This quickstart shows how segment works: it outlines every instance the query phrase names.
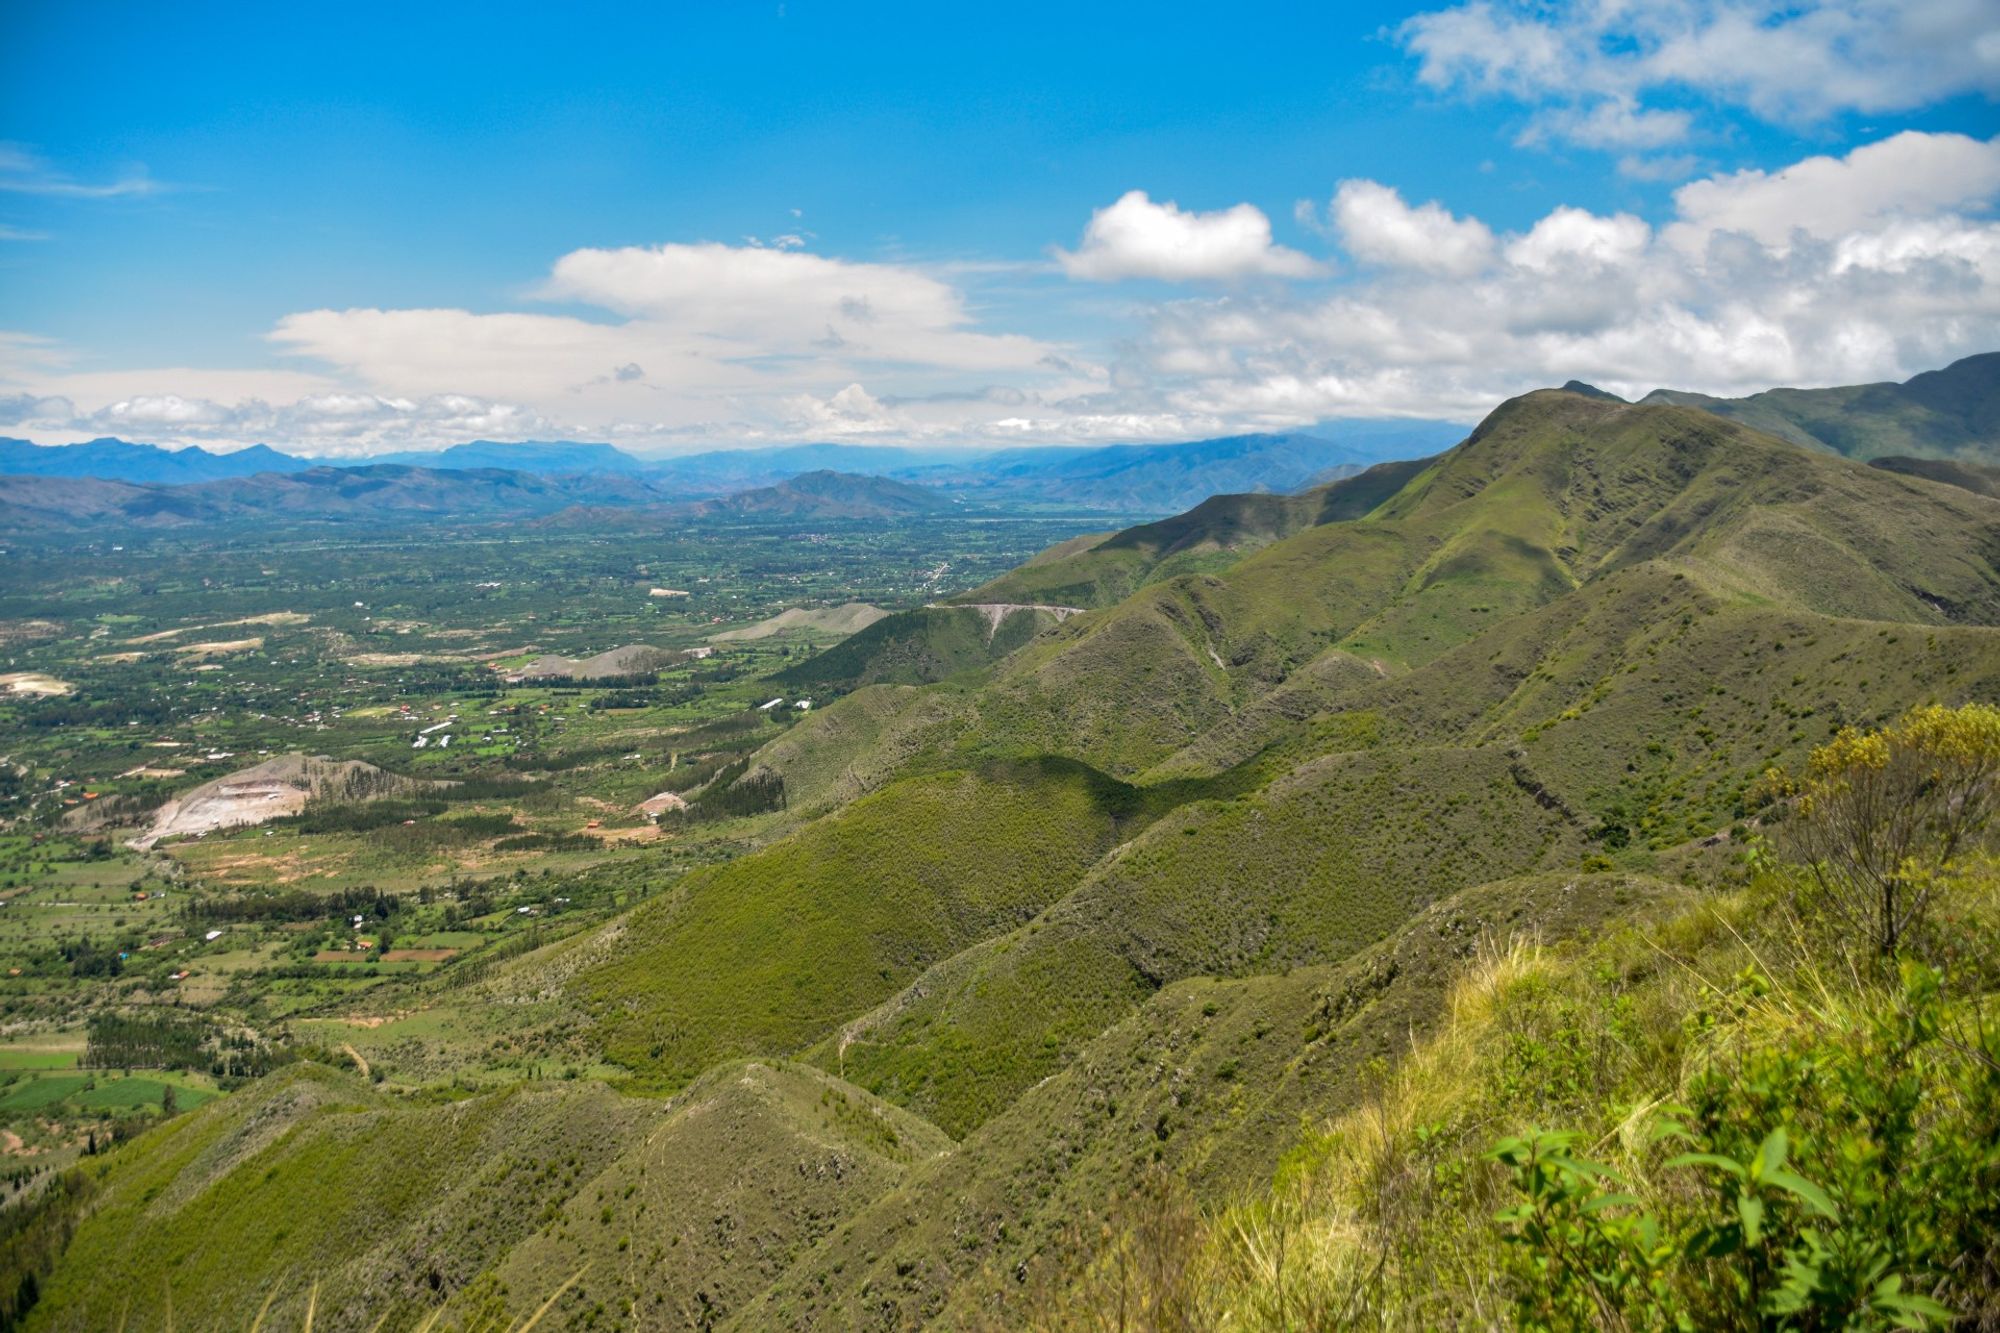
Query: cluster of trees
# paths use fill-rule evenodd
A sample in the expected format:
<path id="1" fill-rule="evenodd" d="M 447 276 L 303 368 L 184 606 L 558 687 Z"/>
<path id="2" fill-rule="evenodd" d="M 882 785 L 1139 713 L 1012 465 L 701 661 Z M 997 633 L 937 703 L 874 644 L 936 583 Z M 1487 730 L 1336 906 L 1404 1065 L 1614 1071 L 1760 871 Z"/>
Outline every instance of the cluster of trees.
<path id="1" fill-rule="evenodd" d="M 59 944 L 58 953 L 67 966 L 71 976 L 79 978 L 106 978 L 118 976 L 123 970 L 124 960 L 118 949 L 100 944 L 86 936 Z"/>
<path id="2" fill-rule="evenodd" d="M 649 688 L 614 687 L 593 697 L 586 706 L 591 711 L 598 711 L 676 706 L 692 703 L 702 696 L 702 686 L 691 681 Z"/>
<path id="3" fill-rule="evenodd" d="M 700 796 L 685 808 L 664 813 L 659 817 L 662 824 L 685 824 L 757 814 L 784 808 L 786 801 L 784 781 L 781 775 L 769 771 L 749 772 L 750 760 L 746 757 L 730 763 L 718 770 Z"/>
<path id="4" fill-rule="evenodd" d="M 85 690 L 73 694 L 44 696 L 17 710 L 17 721 L 29 727 L 42 730 L 71 727 L 123 727 L 134 721 L 144 728 L 158 728 L 170 723 L 177 711 L 170 698 L 151 691 L 129 695 L 118 693 L 99 695 Z"/>
<path id="5" fill-rule="evenodd" d="M 64 1251 L 95 1190 L 84 1171 L 72 1168 L 51 1180 L 32 1198 L 0 1212 L 0 1331 L 18 1328 L 39 1300 L 41 1283 Z"/>
<path id="6" fill-rule="evenodd" d="M 128 1013 L 102 1012 L 93 1014 L 88 1021 L 86 1048 L 79 1065 L 90 1068 L 119 1068 L 191 1069 L 207 1067 L 209 1060 L 203 1049 L 211 1035 L 209 1027 L 199 1019 L 168 1011 Z"/>
<path id="7" fill-rule="evenodd" d="M 210 923 L 255 921 L 298 922 L 348 918 L 359 913 L 384 921 L 403 907 L 403 898 L 366 886 L 317 893 L 295 890 L 265 894 L 220 896 L 183 895 L 177 912 L 182 921 L 190 927 L 203 927 Z"/>

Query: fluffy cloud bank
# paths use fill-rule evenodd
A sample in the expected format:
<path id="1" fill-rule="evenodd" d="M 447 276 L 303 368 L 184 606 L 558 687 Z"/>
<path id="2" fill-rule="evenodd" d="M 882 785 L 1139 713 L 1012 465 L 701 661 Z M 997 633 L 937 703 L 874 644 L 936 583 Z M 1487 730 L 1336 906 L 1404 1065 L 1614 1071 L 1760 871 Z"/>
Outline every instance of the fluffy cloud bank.
<path id="1" fill-rule="evenodd" d="M 1387 185 L 1350 181 L 1336 197 L 1333 220 L 1350 253 L 1376 267 L 1364 280 L 1306 299 L 1264 296 L 1181 301 L 1160 308 L 1125 377 L 1144 376 L 1167 403 L 1191 414 L 1270 424 L 1382 412 L 1475 415 L 1506 394 L 1576 376 L 1631 394 L 1663 385 L 1737 394 L 1775 385 L 1853 382 L 1905 374 L 2000 345 L 2000 226 L 1984 214 L 2000 191 L 2000 141 L 1905 133 L 1838 158 L 1812 158 L 1778 174 L 1747 172 L 1690 183 L 1675 193 L 1676 218 L 1658 230 L 1639 218 L 1558 207 L 1524 233 L 1504 236 L 1434 205 L 1412 208 Z"/>
<path id="2" fill-rule="evenodd" d="M 1322 267 L 1306 255 L 1274 244 L 1270 221 L 1262 211 L 1247 203 L 1210 213 L 1183 211 L 1174 202 L 1155 203 L 1145 192 L 1134 190 L 1092 215 L 1077 252 L 1056 251 L 1062 269 L 1071 277 L 1095 282 L 1142 278 L 1170 281 L 1220 281 L 1254 277 L 1310 277 L 1320 272 Z"/>
<path id="3" fill-rule="evenodd" d="M 822 257 L 794 246 L 685 244 L 572 251 L 551 266 L 531 310 L 321 309 L 284 316 L 268 336 L 299 370 L 76 372 L 47 340 L 0 331 L 0 427 L 50 440 L 94 434 L 225 444 L 261 441 L 334 456 L 484 438 L 599 438 L 641 448 L 835 438 L 988 441 L 1167 439 L 1301 425 L 1333 416 L 1478 417 L 1503 396 L 1577 376 L 1629 394 L 1663 385 L 1725 393 L 1901 377 L 2000 344 L 2000 139 L 1907 133 L 1775 171 L 1740 171 L 1685 183 L 1662 219 L 1560 206 L 1517 231 L 1403 195 L 1392 183 L 1350 178 L 1302 218 L 1337 251 L 1321 259 L 1276 244 L 1268 216 L 1248 204 L 1204 214 L 1133 192 L 1091 216 L 1079 247 L 1048 270 L 1008 277 L 1052 324 L 1075 302 L 1103 318 L 1102 283 L 1130 279 L 1198 284 L 1176 298 L 1125 306 L 1097 352 L 997 328 L 959 272 Z"/>
<path id="4" fill-rule="evenodd" d="M 2000 94 L 2000 10 L 1980 0 L 1536 0 L 1472 0 L 1408 20 L 1399 35 L 1419 62 L 1418 79 L 1434 89 L 1510 99 L 1534 109 L 1523 139 L 1555 138 L 1606 149 L 1653 149 L 1677 142 L 1693 128 L 1696 118 L 1674 100 L 1693 98 L 1783 123 L 1810 124 L 1841 114 L 1903 111 L 1969 92 Z"/>

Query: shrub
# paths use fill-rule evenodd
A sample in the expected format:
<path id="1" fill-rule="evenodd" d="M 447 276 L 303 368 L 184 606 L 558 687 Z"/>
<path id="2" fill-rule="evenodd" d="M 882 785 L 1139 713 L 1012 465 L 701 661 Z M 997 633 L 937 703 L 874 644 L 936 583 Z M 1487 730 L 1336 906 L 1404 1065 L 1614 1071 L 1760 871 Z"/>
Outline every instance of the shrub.
<path id="1" fill-rule="evenodd" d="M 1816 889 L 1815 898 L 1834 917 L 1866 938 L 1881 956 L 1894 955 L 1912 931 L 1920 929 L 1936 892 L 1965 870 L 1964 859 L 1976 849 L 2000 804 L 2000 708 L 1974 704 L 1955 709 L 1932 706 L 1916 709 L 1891 728 L 1864 733 L 1848 727 L 1811 755 L 1796 801 L 1799 818 L 1791 823 L 1792 837 Z"/>

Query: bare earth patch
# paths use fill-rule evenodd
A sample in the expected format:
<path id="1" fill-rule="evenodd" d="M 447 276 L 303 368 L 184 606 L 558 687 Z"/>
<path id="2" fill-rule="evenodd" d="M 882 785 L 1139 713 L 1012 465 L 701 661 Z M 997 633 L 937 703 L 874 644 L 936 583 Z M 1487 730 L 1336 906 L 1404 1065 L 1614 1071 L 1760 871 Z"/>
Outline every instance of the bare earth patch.
<path id="1" fill-rule="evenodd" d="M 56 696 L 69 694 L 73 687 L 69 684 L 45 673 L 35 672 L 0 673 L 0 693 L 24 696 Z"/>
<path id="2" fill-rule="evenodd" d="M 185 659 L 189 660 L 256 650 L 262 648 L 266 640 L 261 636 L 236 640 L 201 642 L 178 647 L 174 651 Z"/>
<path id="3" fill-rule="evenodd" d="M 34 619 L 0 620 L 0 645 L 54 637 L 61 633 L 63 626 L 57 621 L 35 618 Z"/>
<path id="4" fill-rule="evenodd" d="M 422 789 L 424 784 L 396 778 L 359 761 L 341 761 L 295 754 L 277 758 L 197 787 L 170 800 L 155 815 L 150 829 L 131 845 L 147 850 L 165 837 L 203 834 L 222 828 L 252 825 L 301 812 L 311 794 L 337 795 L 359 782 L 376 796 L 406 789 Z"/>
<path id="5" fill-rule="evenodd" d="M 260 625 L 276 627 L 301 625 L 309 622 L 311 617 L 304 613 L 282 611 L 195 626 L 186 626 L 127 639 L 123 642 L 132 645 L 154 643 L 191 634 L 244 625 Z"/>

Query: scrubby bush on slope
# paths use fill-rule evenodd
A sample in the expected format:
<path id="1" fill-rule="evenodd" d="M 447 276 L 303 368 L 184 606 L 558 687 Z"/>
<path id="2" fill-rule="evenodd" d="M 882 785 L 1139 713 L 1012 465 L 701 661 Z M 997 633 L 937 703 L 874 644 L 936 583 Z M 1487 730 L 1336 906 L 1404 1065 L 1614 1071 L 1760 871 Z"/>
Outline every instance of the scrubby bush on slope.
<path id="1" fill-rule="evenodd" d="M 1889 965 L 1877 961 L 1877 940 L 1828 916 L 1812 869 L 1772 859 L 1742 888 L 1711 897 L 1659 929 L 1623 928 L 1583 948 L 1493 947 L 1453 991 L 1451 1021 L 1403 1060 L 1368 1102 L 1305 1140 L 1264 1197 L 1209 1217 L 1194 1216 L 1169 1182 L 1133 1196 L 1125 1230 L 1047 1292 L 1033 1319 L 1054 1326 L 1122 1310 L 1157 1328 L 1482 1324 L 1546 1328 L 1916 1327 L 2000 1322 L 2000 956 L 2000 871 L 1971 838 L 1906 870 L 1947 886 L 1927 931 L 1903 936 Z M 1914 717 L 1877 737 L 1895 761 L 1951 727 L 1978 738 L 1990 709 Z M 1931 786 L 1931 817 L 1961 816 L 1965 794 Z M 1815 758 L 1821 781 L 1862 738 L 1845 738 Z"/>

